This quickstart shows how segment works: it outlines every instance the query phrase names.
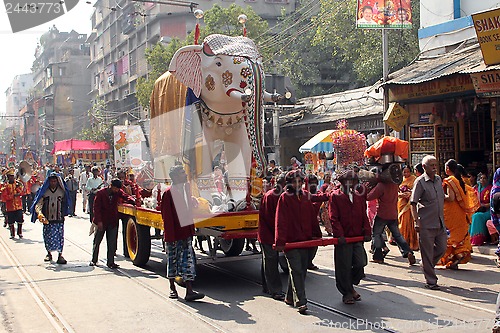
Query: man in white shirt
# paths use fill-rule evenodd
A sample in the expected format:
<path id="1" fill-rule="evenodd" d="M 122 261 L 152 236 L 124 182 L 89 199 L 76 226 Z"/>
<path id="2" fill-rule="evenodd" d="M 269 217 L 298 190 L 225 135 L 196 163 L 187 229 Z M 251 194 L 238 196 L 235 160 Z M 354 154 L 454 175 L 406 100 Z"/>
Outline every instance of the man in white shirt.
<path id="1" fill-rule="evenodd" d="M 97 192 L 97 191 L 101 189 L 104 183 L 102 178 L 98 176 L 100 172 L 99 167 L 95 166 L 91 168 L 92 174 L 92 175 L 87 181 L 86 185 L 86 189 L 88 192 L 88 209 L 90 216 L 90 221 L 93 222 L 93 218 L 94 214 L 93 209 L 95 196 Z"/>
<path id="2" fill-rule="evenodd" d="M 91 174 L 90 169 L 91 171 L 90 165 L 86 165 L 85 167 L 85 171 L 81 173 L 80 177 L 79 178 L 79 182 L 80 190 L 82 194 L 83 200 L 82 205 L 83 203 L 83 212 L 86 212 L 88 197 L 88 192 L 86 188 L 86 185 L 88 180 L 91 176 Z"/>

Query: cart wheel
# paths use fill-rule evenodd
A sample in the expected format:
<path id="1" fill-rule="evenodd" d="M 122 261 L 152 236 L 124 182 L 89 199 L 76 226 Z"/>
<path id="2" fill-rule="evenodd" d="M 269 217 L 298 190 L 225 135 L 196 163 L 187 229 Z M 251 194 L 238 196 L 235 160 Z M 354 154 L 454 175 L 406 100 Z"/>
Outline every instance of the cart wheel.
<path id="1" fill-rule="evenodd" d="M 221 249 L 227 257 L 236 256 L 240 255 L 243 250 L 245 243 L 245 239 L 234 239 L 228 240 L 220 238 L 219 241 L 220 247 Z"/>
<path id="2" fill-rule="evenodd" d="M 126 235 L 128 251 L 130 258 L 135 266 L 144 266 L 148 261 L 150 256 L 151 248 L 151 242 L 150 227 L 138 224 L 134 219 L 130 218 L 127 223 Z"/>
<path id="3" fill-rule="evenodd" d="M 279 253 L 278 260 L 279 265 L 282 271 L 287 274 L 289 273 L 289 270 L 287 261 L 283 253 Z"/>

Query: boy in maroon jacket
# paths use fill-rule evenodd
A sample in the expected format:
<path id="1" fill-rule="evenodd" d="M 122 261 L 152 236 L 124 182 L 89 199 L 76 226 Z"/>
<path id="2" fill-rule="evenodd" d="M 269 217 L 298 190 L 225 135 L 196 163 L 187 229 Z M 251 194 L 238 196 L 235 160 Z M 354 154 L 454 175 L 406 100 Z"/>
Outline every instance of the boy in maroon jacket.
<path id="1" fill-rule="evenodd" d="M 172 185 L 164 193 L 161 200 L 161 212 L 164 225 L 164 240 L 166 244 L 167 266 L 167 277 L 170 283 L 170 298 L 177 299 L 178 296 L 175 285 L 175 280 L 176 276 L 180 276 L 186 283 L 186 290 L 185 301 L 194 301 L 203 298 L 204 294 L 192 291 L 192 283 L 196 275 L 194 252 L 192 246 L 192 239 L 195 233 L 194 224 L 192 213 L 197 204 L 196 199 L 191 194 L 185 171 L 182 165 L 175 165 L 170 168 L 169 175 L 172 181 Z"/>
<path id="2" fill-rule="evenodd" d="M 263 196 L 259 210 L 258 239 L 262 249 L 263 263 L 263 282 L 264 288 L 276 300 L 284 301 L 285 296 L 282 290 L 282 284 L 278 269 L 278 261 L 279 253 L 273 247 L 275 236 L 275 220 L 278 201 L 284 189 L 285 184 L 285 173 L 281 173 L 277 179 L 275 188 L 268 191 Z"/>
<path id="3" fill-rule="evenodd" d="M 371 241 L 371 230 L 367 214 L 366 197 L 366 189 L 362 186 L 358 185 L 359 182 L 357 174 L 353 171 L 349 170 L 337 177 L 341 184 L 341 188 L 334 190 L 331 194 L 329 204 L 329 213 L 333 231 L 333 236 L 339 238 L 339 242 L 335 247 L 334 256 L 336 283 L 337 288 L 343 296 L 343 302 L 346 304 L 353 304 L 357 301 L 361 300 L 361 296 L 355 291 L 353 285 L 358 285 L 361 279 L 365 277 L 364 272 L 364 268 L 367 264 L 367 256 L 363 246 L 363 242 L 350 243 L 346 243 L 345 238 L 350 237 L 364 236 L 364 241 Z"/>
<path id="4" fill-rule="evenodd" d="M 301 171 L 297 170 L 288 172 L 286 178 L 287 184 L 285 190 L 281 195 L 278 202 L 276 214 L 275 243 L 275 249 L 278 251 L 283 251 L 286 243 L 305 241 L 322 237 L 317 217 L 317 212 L 312 205 L 312 201 L 328 201 L 328 195 L 312 195 L 307 191 L 301 189 L 303 183 L 304 177 Z M 296 306 L 300 314 L 305 314 L 307 310 L 307 301 L 305 291 L 305 279 L 310 256 L 311 248 L 300 248 L 286 251 L 285 256 L 287 260 L 290 272 L 288 288 L 285 299 L 285 303 Z"/>
<path id="5" fill-rule="evenodd" d="M 94 237 L 92 259 L 89 266 L 93 266 L 97 265 L 100 244 L 105 234 L 106 234 L 107 247 L 107 266 L 112 269 L 115 269 L 119 267 L 114 261 L 114 256 L 116 252 L 117 246 L 118 225 L 119 221 L 118 204 L 120 202 L 135 203 L 134 199 L 122 190 L 122 182 L 118 179 L 112 179 L 110 188 L 103 188 L 96 193 L 93 205 L 93 224 L 97 225 L 97 231 Z"/>

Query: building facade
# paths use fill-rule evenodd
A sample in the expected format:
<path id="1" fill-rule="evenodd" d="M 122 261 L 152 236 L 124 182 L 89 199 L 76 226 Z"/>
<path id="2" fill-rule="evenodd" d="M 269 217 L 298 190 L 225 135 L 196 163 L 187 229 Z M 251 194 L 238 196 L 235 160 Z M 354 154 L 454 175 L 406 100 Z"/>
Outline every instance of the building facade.
<path id="1" fill-rule="evenodd" d="M 28 115 L 25 131 L 25 145 L 31 149 L 38 151 L 41 157 L 50 160 L 50 153 L 56 141 L 76 138 L 82 129 L 89 125 L 88 111 L 91 107 L 91 100 L 88 94 L 90 90 L 90 73 L 87 69 L 90 59 L 90 49 L 86 43 L 87 35 L 78 33 L 74 31 L 68 32 L 60 32 L 55 26 L 40 37 L 40 42 L 35 51 L 35 60 L 32 66 L 34 87 L 25 108 L 21 110 L 21 115 Z M 34 115 L 32 122 L 30 115 Z"/>
<path id="2" fill-rule="evenodd" d="M 16 75 L 8 89 L 5 91 L 6 97 L 6 112 L 3 123 L 4 125 L 4 131 L 2 151 L 7 152 L 10 148 L 10 143 L 13 138 L 16 140 L 17 146 L 22 145 L 22 127 L 24 124 L 24 120 L 20 115 L 20 111 L 25 105 L 30 92 L 33 86 L 33 76 L 30 72 L 29 74 L 24 74 Z"/>

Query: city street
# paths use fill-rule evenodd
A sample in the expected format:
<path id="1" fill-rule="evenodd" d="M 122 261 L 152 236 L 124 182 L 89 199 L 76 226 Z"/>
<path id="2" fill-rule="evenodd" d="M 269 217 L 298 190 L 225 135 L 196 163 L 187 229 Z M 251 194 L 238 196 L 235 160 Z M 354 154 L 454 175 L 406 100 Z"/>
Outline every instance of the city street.
<path id="1" fill-rule="evenodd" d="M 65 227 L 65 240 L 64 255 L 68 262 L 67 266 L 44 262 L 45 251 L 42 236 L 42 224 L 29 222 L 29 216 L 25 215 L 24 239 L 11 240 L 5 227 L 0 233 L 0 286 L 1 332 L 224 332 L 330 332 L 334 331 L 383 332 L 491 332 L 497 294 L 500 289 L 499 275 L 490 255 L 474 253 L 473 260 L 456 271 L 439 269 L 438 276 L 442 291 L 431 291 L 423 288 L 424 280 L 419 266 L 409 267 L 393 245 L 384 265 L 369 263 L 366 269 L 367 277 L 357 289 L 363 300 L 353 305 L 344 305 L 335 285 L 332 257 L 333 247 L 320 248 L 314 263 L 321 268 L 317 271 L 309 271 L 306 282 L 309 310 L 307 315 L 301 315 L 294 309 L 263 294 L 260 285 L 260 260 L 252 259 L 216 264 L 199 265 L 195 289 L 208 295 L 201 301 L 194 303 L 168 299 L 168 282 L 165 278 L 165 258 L 160 241 L 154 239 L 151 258 L 146 268 L 136 267 L 122 256 L 122 246 L 119 240 L 116 262 L 122 266 L 116 270 L 108 269 L 105 264 L 106 243 L 101 244 L 99 267 L 89 267 L 93 237 L 88 237 L 89 225 L 88 215 L 81 212 L 81 198 L 76 217 L 68 218 Z M 179 296 L 184 297 L 184 289 L 179 287 Z M 287 275 L 281 274 L 285 287 Z"/>

